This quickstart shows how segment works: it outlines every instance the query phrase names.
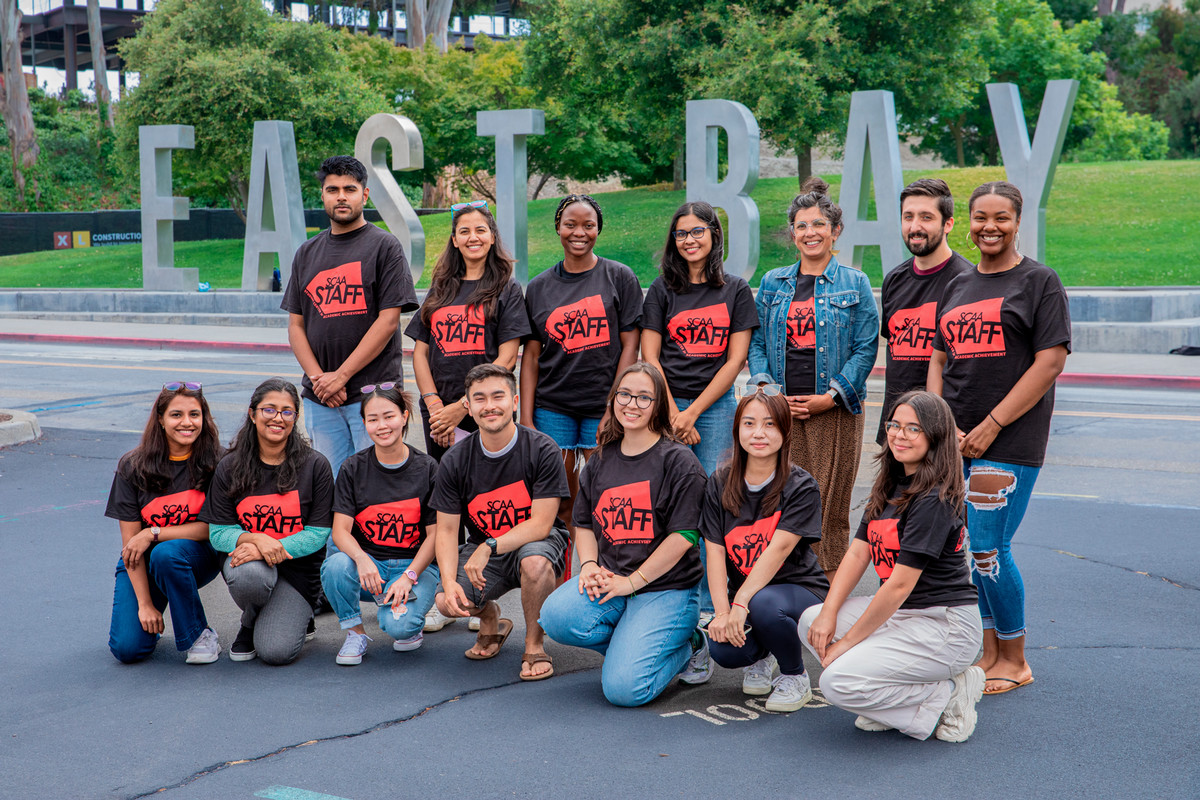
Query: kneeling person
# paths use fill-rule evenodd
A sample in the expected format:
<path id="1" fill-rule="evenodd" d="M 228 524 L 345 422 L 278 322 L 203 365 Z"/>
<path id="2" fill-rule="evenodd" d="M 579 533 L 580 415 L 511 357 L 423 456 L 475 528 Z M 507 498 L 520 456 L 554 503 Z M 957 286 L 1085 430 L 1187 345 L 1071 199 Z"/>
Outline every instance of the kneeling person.
<path id="1" fill-rule="evenodd" d="M 556 585 L 565 565 L 566 529 L 556 516 L 562 499 L 570 496 L 560 450 L 548 436 L 514 422 L 518 399 L 513 372 L 492 363 L 472 367 L 465 379 L 467 409 L 480 429 L 451 448 L 442 458 L 430 503 L 437 513 L 436 554 L 444 589 L 435 599 L 442 614 L 451 617 L 479 616 L 481 622 L 477 643 L 464 654 L 475 661 L 495 657 L 512 629 L 512 620 L 500 619 L 497 598 L 520 586 L 526 632 L 521 679 L 538 681 L 553 674 L 552 659 L 544 652 L 544 633 L 537 622 L 543 602 Z M 465 519 L 468 541 L 458 547 L 459 526 Z"/>

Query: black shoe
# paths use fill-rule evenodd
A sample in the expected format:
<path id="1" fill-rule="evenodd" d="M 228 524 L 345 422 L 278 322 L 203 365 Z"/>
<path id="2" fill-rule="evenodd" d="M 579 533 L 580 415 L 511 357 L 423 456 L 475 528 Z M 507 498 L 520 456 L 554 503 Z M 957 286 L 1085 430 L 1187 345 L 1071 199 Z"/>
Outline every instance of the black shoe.
<path id="1" fill-rule="evenodd" d="M 312 641 L 316 636 L 315 619 L 310 618 L 306 629 L 305 638 L 305 642 Z"/>
<path id="2" fill-rule="evenodd" d="M 256 652 L 253 639 L 253 628 L 249 628 L 241 626 L 235 640 L 229 651 L 230 660 L 235 661 L 246 661 L 253 660 L 256 656 Z"/>

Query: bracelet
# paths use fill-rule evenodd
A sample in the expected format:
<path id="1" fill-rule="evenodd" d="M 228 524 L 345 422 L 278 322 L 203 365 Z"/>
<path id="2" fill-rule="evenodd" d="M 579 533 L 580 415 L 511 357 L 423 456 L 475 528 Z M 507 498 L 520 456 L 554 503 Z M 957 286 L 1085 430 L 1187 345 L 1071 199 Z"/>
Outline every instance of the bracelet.
<path id="1" fill-rule="evenodd" d="M 420 395 L 420 399 L 424 399 L 431 396 L 438 396 L 438 392 L 432 391 L 433 392 L 424 393 Z"/>
<path id="2" fill-rule="evenodd" d="M 636 596 L 636 588 L 634 585 L 631 577 L 627 576 L 627 580 L 628 580 L 631 586 L 631 596 Z"/>
<path id="3" fill-rule="evenodd" d="M 641 577 L 644 582 L 644 586 L 649 584 L 650 582 L 645 576 L 639 568 L 634 571 Z"/>
<path id="4" fill-rule="evenodd" d="M 735 602 L 731 602 L 730 606 L 734 606 L 741 607 L 748 612 L 748 607 L 740 603 Z"/>
<path id="5" fill-rule="evenodd" d="M 589 563 L 593 563 L 598 565 L 598 561 L 595 559 L 588 559 L 580 564 L 580 570 L 582 570 L 584 566 Z"/>
<path id="6" fill-rule="evenodd" d="M 990 411 L 988 417 L 1003 430 L 1006 426 L 998 421 Z"/>

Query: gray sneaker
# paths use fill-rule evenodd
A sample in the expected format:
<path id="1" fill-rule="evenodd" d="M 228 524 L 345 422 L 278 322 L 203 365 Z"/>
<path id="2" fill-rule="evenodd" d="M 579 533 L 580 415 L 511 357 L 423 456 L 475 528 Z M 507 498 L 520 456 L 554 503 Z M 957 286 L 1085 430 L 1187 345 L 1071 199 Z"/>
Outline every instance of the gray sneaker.
<path id="1" fill-rule="evenodd" d="M 206 628 L 186 652 L 186 664 L 205 664 L 212 663 L 218 660 L 220 653 L 220 647 L 217 634 L 210 628 Z"/>
<path id="2" fill-rule="evenodd" d="M 977 718 L 976 704 L 981 699 L 986 681 L 985 673 L 978 666 L 973 666 L 953 677 L 954 688 L 947 706 L 935 731 L 936 738 L 943 741 L 955 743 L 965 742 L 972 734 L 976 726 Z"/>
<path id="3" fill-rule="evenodd" d="M 811 701 L 813 696 L 808 675 L 805 673 L 800 675 L 780 675 L 775 682 L 775 688 L 763 706 L 767 711 L 778 712 L 795 712 Z"/>
<path id="4" fill-rule="evenodd" d="M 426 615 L 423 630 L 426 632 L 434 632 L 439 631 L 448 625 L 454 623 L 456 618 L 447 617 L 440 613 L 435 603 Z"/>
<path id="5" fill-rule="evenodd" d="M 401 640 L 395 640 L 393 644 L 393 650 L 397 652 L 405 652 L 415 650 L 421 647 L 423 643 L 423 632 L 418 632 L 415 636 Z"/>
<path id="6" fill-rule="evenodd" d="M 707 636 L 701 635 L 702 644 L 700 648 L 694 651 L 678 677 L 681 682 L 691 685 L 697 685 L 705 683 L 712 677 L 714 666 L 710 654 Z"/>
<path id="7" fill-rule="evenodd" d="M 336 663 L 340 665 L 359 665 L 367 649 L 367 643 L 372 640 L 364 634 L 360 634 L 352 630 L 348 630 L 346 640 L 336 656 Z"/>
<path id="8" fill-rule="evenodd" d="M 742 691 L 745 695 L 760 696 L 771 694 L 774 680 L 778 673 L 778 664 L 776 659 L 772 654 L 743 669 Z"/>

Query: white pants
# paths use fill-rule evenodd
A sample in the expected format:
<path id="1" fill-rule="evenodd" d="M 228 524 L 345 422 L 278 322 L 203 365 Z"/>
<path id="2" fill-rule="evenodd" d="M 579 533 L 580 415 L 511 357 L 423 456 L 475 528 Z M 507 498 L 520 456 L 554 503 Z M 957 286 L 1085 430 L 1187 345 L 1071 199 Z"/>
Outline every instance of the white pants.
<path id="1" fill-rule="evenodd" d="M 933 733 L 954 689 L 951 677 L 963 671 L 975 661 L 982 645 L 982 624 L 977 604 L 897 611 L 868 637 L 826 667 L 820 678 L 820 687 L 826 700 L 840 708 L 868 718 L 923 741 Z M 868 607 L 872 597 L 848 597 L 837 617 L 835 640 L 843 637 Z M 809 606 L 797 624 L 801 641 L 812 651 L 806 634 L 824 605 Z"/>

